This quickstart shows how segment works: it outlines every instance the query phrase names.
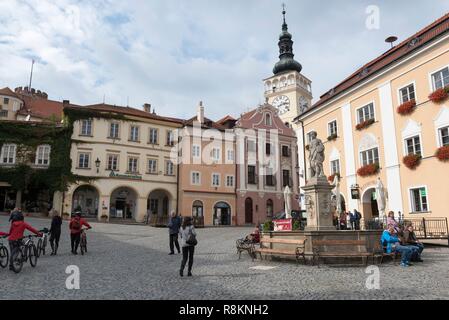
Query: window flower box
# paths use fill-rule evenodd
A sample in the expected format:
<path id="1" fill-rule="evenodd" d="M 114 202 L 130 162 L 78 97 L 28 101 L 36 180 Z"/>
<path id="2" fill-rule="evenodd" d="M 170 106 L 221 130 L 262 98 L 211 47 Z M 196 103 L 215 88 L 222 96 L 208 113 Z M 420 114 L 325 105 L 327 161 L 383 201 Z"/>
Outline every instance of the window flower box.
<path id="1" fill-rule="evenodd" d="M 410 154 L 406 156 L 404 156 L 403 160 L 403 164 L 408 168 L 412 170 L 413 170 L 420 165 L 422 157 L 418 154 Z"/>
<path id="2" fill-rule="evenodd" d="M 449 86 L 447 87 L 438 89 L 429 95 L 429 100 L 436 103 L 440 103 L 447 99 L 449 96 Z"/>
<path id="3" fill-rule="evenodd" d="M 378 173 L 380 169 L 379 164 L 375 163 L 377 164 L 369 164 L 362 167 L 357 170 L 357 174 L 361 177 L 365 177 L 374 175 Z"/>
<path id="4" fill-rule="evenodd" d="M 439 148 L 436 153 L 436 156 L 440 161 L 447 162 L 449 161 L 449 144 L 448 146 L 444 146 Z"/>
<path id="5" fill-rule="evenodd" d="M 412 113 L 415 110 L 416 106 L 416 102 L 414 99 L 404 103 L 397 108 L 397 113 L 401 115 L 408 115 Z"/>
<path id="6" fill-rule="evenodd" d="M 329 141 L 332 141 L 337 139 L 338 137 L 338 135 L 337 134 L 333 134 L 327 137 L 328 142 Z"/>
<path id="7" fill-rule="evenodd" d="M 372 125 L 375 121 L 374 119 L 371 119 L 367 120 L 356 125 L 356 129 L 360 131 Z"/>
<path id="8" fill-rule="evenodd" d="M 331 174 L 333 175 L 328 176 L 328 180 L 330 183 L 334 183 L 333 182 L 335 178 L 335 176 L 338 176 L 340 179 L 340 174 L 338 173 L 334 173 L 336 174 Z"/>

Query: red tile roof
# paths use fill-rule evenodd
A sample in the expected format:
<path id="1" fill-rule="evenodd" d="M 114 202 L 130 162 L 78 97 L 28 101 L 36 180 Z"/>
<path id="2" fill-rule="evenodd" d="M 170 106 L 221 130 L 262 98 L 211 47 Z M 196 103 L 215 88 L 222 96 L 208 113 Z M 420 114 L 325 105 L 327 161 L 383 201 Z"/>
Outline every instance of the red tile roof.
<path id="1" fill-rule="evenodd" d="M 213 129 L 222 130 L 222 131 L 227 129 L 226 127 L 219 123 L 209 119 L 209 118 L 204 117 L 204 122 L 201 126 L 202 129 Z M 193 126 L 195 121 L 196 122 L 198 121 L 196 116 L 195 116 L 185 121 L 184 120 L 184 125 L 187 126 Z"/>
<path id="2" fill-rule="evenodd" d="M 61 120 L 63 112 L 63 103 L 61 102 L 46 99 L 41 97 L 21 94 L 16 94 L 24 101 L 24 105 L 22 109 L 17 113 L 23 115 L 30 115 L 42 119 L 49 119 L 53 117 L 57 120 Z"/>
<path id="3" fill-rule="evenodd" d="M 19 99 L 21 99 L 18 95 L 9 88 L 7 87 L 0 89 L 0 95 L 12 97 Z"/>
<path id="4" fill-rule="evenodd" d="M 390 65 L 407 56 L 413 52 L 429 43 L 449 31 L 449 13 L 448 13 L 442 17 L 391 49 L 380 56 L 361 67 L 355 72 L 332 89 L 321 96 L 319 101 L 314 104 L 310 109 L 298 117 L 299 118 L 303 115 L 327 102 L 356 85 L 372 76 Z"/>

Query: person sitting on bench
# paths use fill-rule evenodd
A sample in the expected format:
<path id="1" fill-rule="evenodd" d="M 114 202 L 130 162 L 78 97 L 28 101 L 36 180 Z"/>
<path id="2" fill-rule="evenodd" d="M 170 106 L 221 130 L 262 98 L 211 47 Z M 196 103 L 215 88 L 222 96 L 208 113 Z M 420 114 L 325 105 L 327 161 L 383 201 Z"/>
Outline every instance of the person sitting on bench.
<path id="1" fill-rule="evenodd" d="M 414 231 L 413 225 L 410 222 L 406 227 L 403 233 L 403 237 L 404 245 L 409 246 L 413 248 L 414 252 L 412 256 L 412 261 L 421 262 L 423 262 L 422 258 L 421 260 L 421 255 L 424 249 L 424 245 L 418 240 Z"/>
<path id="2" fill-rule="evenodd" d="M 410 261 L 411 256 L 413 251 L 411 247 L 401 245 L 395 229 L 391 224 L 386 231 L 384 231 L 381 238 L 381 242 L 382 246 L 386 248 L 386 253 L 388 254 L 396 252 L 401 254 L 401 267 L 407 267 L 411 266 Z"/>
<path id="3" fill-rule="evenodd" d="M 247 240 L 254 243 L 259 243 L 260 241 L 260 226 L 258 225 L 252 233 L 246 237 L 246 241 Z"/>

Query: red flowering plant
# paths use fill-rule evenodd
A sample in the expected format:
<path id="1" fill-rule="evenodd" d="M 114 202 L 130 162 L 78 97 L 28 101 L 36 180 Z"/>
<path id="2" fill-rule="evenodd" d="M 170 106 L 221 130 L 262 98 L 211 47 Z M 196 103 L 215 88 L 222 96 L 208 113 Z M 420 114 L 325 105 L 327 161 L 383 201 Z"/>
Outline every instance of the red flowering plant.
<path id="1" fill-rule="evenodd" d="M 445 162 L 449 161 L 449 145 L 445 145 L 447 146 L 443 146 L 438 149 L 437 148 L 436 156 L 439 160 Z"/>
<path id="2" fill-rule="evenodd" d="M 449 86 L 446 86 L 448 87 L 438 89 L 429 95 L 429 100 L 430 100 L 436 103 L 440 103 L 447 99 L 449 96 Z"/>
<path id="3" fill-rule="evenodd" d="M 339 136 L 335 133 L 327 137 L 327 140 L 330 141 L 336 140 L 338 137 Z"/>
<path id="4" fill-rule="evenodd" d="M 359 130 L 359 131 L 364 129 L 368 127 L 374 123 L 375 121 L 374 119 L 370 119 L 368 120 L 367 120 L 356 125 L 356 129 Z"/>
<path id="5" fill-rule="evenodd" d="M 328 177 L 328 181 L 331 183 L 333 183 L 334 180 L 337 175 L 340 179 L 340 175 L 339 173 L 335 173 L 329 176 Z"/>
<path id="6" fill-rule="evenodd" d="M 419 154 L 410 154 L 406 156 L 404 156 L 403 161 L 404 165 L 408 168 L 412 170 L 414 170 L 421 162 L 422 156 Z"/>
<path id="7" fill-rule="evenodd" d="M 380 165 L 376 163 L 374 164 L 369 164 L 362 167 L 357 170 L 357 174 L 362 177 L 365 177 L 377 174 L 378 173 L 380 168 L 379 166 Z"/>
<path id="8" fill-rule="evenodd" d="M 415 110 L 416 106 L 416 101 L 413 99 L 412 99 L 400 105 L 397 109 L 397 113 L 401 115 L 406 115 L 410 114 Z"/>

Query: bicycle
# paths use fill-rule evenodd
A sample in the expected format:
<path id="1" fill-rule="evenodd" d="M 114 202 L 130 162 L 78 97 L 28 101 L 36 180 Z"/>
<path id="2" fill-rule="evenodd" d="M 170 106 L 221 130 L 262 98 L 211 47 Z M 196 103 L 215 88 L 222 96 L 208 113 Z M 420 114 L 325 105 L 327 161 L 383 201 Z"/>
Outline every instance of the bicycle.
<path id="1" fill-rule="evenodd" d="M 81 255 L 84 255 L 84 253 L 87 253 L 87 236 L 85 231 L 89 229 L 85 228 L 82 228 L 81 230 L 80 239 L 80 249 Z"/>
<path id="2" fill-rule="evenodd" d="M 46 228 L 43 229 L 38 232 L 41 232 L 42 234 L 41 238 L 40 236 L 37 243 L 37 256 L 39 257 L 42 255 L 40 254 L 46 255 L 46 249 L 48 241 L 48 236 L 49 230 Z"/>
<path id="3" fill-rule="evenodd" d="M 8 266 L 9 260 L 9 251 L 8 251 L 6 246 L 4 246 L 3 242 L 4 241 L 0 242 L 0 265 L 2 268 L 6 268 Z M 2 240 L 8 236 L 2 236 L 0 239 Z"/>
<path id="4" fill-rule="evenodd" d="M 12 268 L 15 273 L 20 273 L 23 267 L 23 264 L 29 260 L 31 267 L 36 267 L 38 258 L 37 252 L 37 248 L 32 238 L 38 236 L 32 235 L 28 235 L 30 236 L 25 237 L 19 241 L 21 242 L 18 249 L 15 254 L 11 256 L 12 262 Z"/>

